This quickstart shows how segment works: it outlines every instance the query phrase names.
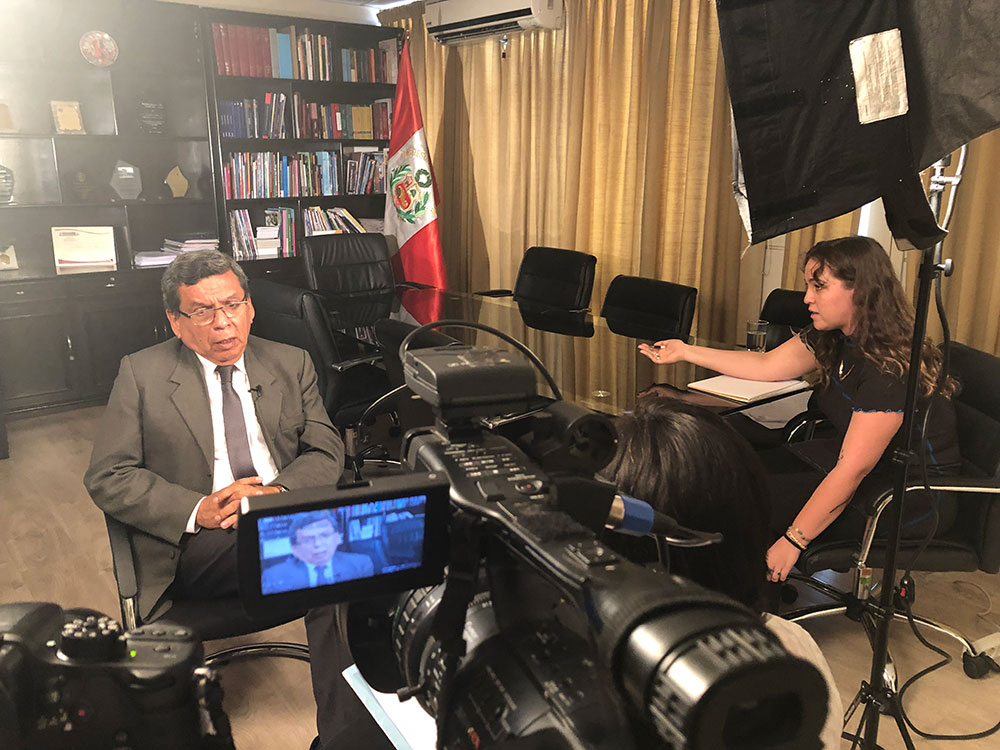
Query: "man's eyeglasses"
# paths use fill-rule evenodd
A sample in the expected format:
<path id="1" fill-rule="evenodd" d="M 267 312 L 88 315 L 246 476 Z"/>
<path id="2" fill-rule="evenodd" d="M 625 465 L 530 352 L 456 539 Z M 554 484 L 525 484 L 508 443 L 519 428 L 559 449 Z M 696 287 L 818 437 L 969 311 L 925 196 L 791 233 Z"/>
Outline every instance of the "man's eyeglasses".
<path id="1" fill-rule="evenodd" d="M 208 325 L 214 322 L 218 311 L 222 311 L 226 317 L 231 319 L 244 310 L 249 301 L 246 297 L 239 301 L 229 302 L 217 307 L 207 308 L 201 308 L 189 314 L 182 311 L 178 310 L 179 314 L 191 320 L 193 324 L 201 326 Z"/>

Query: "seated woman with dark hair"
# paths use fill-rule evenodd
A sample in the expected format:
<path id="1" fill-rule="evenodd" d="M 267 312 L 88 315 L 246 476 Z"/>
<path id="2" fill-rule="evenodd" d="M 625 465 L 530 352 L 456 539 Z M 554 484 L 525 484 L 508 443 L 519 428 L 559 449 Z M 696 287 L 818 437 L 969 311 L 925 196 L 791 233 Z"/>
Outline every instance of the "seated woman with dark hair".
<path id="1" fill-rule="evenodd" d="M 685 527 L 708 532 L 722 532 L 723 542 L 702 548 L 670 548 L 669 572 L 681 575 L 705 587 L 725 594 L 760 612 L 767 575 L 766 554 L 771 541 L 769 527 L 771 509 L 760 461 L 748 443 L 719 417 L 699 407 L 670 399 L 650 398 L 640 400 L 634 412 L 617 419 L 619 438 L 617 456 L 602 473 L 623 492 L 650 503 L 657 510 L 669 515 Z M 821 737 L 826 749 L 839 748 L 843 713 L 840 697 L 826 661 L 810 635 L 797 624 L 764 613 L 764 625 L 776 635 L 789 652 L 814 664 L 824 676 L 830 694 L 827 719 Z M 646 557 L 635 562 L 653 562 L 656 556 L 622 549 L 630 557 Z"/>

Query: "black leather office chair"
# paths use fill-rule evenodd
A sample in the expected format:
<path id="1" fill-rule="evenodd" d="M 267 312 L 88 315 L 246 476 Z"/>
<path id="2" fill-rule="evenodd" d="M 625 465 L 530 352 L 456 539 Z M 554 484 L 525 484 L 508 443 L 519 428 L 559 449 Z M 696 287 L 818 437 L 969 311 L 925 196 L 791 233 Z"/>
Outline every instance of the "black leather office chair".
<path id="1" fill-rule="evenodd" d="M 760 313 L 760 319 L 769 322 L 765 343 L 765 350 L 771 350 L 791 338 L 793 334 L 805 328 L 811 324 L 811 319 L 808 308 L 804 301 L 805 292 L 778 288 L 771 291 L 765 301 Z"/>
<path id="2" fill-rule="evenodd" d="M 262 279 L 253 279 L 250 283 L 250 294 L 255 310 L 255 317 L 251 332 L 260 337 L 300 347 L 310 354 L 317 372 L 318 384 L 327 411 L 333 423 L 344 435 L 346 455 L 350 463 L 360 461 L 362 452 L 357 445 L 357 427 L 367 407 L 390 389 L 386 371 L 375 364 L 380 357 L 376 354 L 356 358 L 354 350 L 345 353 L 330 325 L 322 302 L 315 293 Z M 363 449 L 369 453 L 378 451 L 377 445 Z"/>
<path id="3" fill-rule="evenodd" d="M 268 618 L 251 618 L 246 614 L 238 597 L 232 597 L 208 601 L 173 599 L 170 607 L 148 622 L 155 622 L 161 618 L 190 629 L 204 640 L 213 640 L 250 634 L 295 620 L 305 614 L 279 615 Z M 123 624 L 129 631 L 147 624 L 140 616 L 138 606 L 139 592 L 136 573 L 137 562 L 132 544 L 132 530 L 126 525 L 105 514 L 112 555 L 114 573 L 117 584 Z M 254 656 L 274 656 L 309 661 L 309 651 L 307 645 L 287 642 L 246 643 L 210 653 L 206 656 L 206 665 L 218 667 L 238 659 Z"/>
<path id="4" fill-rule="evenodd" d="M 935 536 L 913 564 L 913 571 L 969 571 L 1000 572 L 1000 399 L 995 385 L 1000 381 L 1000 358 L 960 344 L 951 344 L 951 372 L 961 383 L 961 390 L 954 399 L 962 464 L 961 475 L 954 477 L 931 477 L 931 488 L 946 493 L 955 493 L 954 497 L 945 497 L 941 504 L 955 502 L 954 521 Z M 794 578 L 833 598 L 835 604 L 798 610 L 784 615 L 790 619 L 802 620 L 825 614 L 850 610 L 857 599 L 867 598 L 862 570 L 867 567 L 881 569 L 887 548 L 877 523 L 893 497 L 891 487 L 869 503 L 867 528 L 861 540 L 824 540 L 822 533 L 802 554 L 796 566 L 803 577 Z M 808 576 L 823 570 L 854 571 L 853 589 L 847 592 L 838 591 Z M 966 672 L 976 663 L 973 646 L 963 635 L 944 625 L 919 618 L 917 620 L 959 640 L 966 649 Z M 906 563 L 923 540 L 903 539 L 899 560 Z M 912 476 L 907 492 L 923 490 L 923 485 Z"/>
<path id="5" fill-rule="evenodd" d="M 541 306 L 580 311 L 588 309 L 590 303 L 597 259 L 594 255 L 572 250 L 539 246 L 528 247 L 522 259 L 513 290 L 501 289 L 489 290 L 475 293 L 485 296 L 512 296 L 518 301 Z"/>
<path id="6" fill-rule="evenodd" d="M 601 312 L 611 330 L 622 335 L 638 338 L 657 340 L 676 338 L 685 340 L 689 337 L 694 315 L 697 295 L 697 288 L 660 280 L 619 274 L 609 283 Z"/>
<path id="7" fill-rule="evenodd" d="M 403 340 L 417 326 L 393 319 L 384 319 L 376 322 L 374 327 L 379 349 L 389 382 L 389 387 L 384 397 L 371 405 L 363 416 L 362 423 L 367 423 L 371 417 L 391 411 L 396 414 L 399 427 L 403 431 L 415 427 L 432 424 L 434 418 L 430 407 L 420 399 L 414 396 L 405 383 L 403 368 L 399 355 L 399 348 Z M 413 339 L 410 349 L 455 345 L 461 342 L 436 330 L 426 330 Z"/>

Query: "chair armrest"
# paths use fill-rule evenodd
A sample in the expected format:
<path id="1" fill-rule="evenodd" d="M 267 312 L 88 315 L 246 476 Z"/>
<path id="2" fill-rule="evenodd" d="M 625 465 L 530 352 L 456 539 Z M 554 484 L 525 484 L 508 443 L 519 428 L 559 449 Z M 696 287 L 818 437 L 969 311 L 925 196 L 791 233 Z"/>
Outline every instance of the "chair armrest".
<path id="1" fill-rule="evenodd" d="M 330 365 L 331 370 L 339 373 L 344 372 L 354 367 L 365 364 L 376 364 L 382 361 L 382 354 L 378 353 L 351 359 L 344 360 Z"/>
<path id="2" fill-rule="evenodd" d="M 492 290 L 478 291 L 473 294 L 480 296 L 495 297 L 512 296 L 514 291 L 507 289 L 494 289 Z"/>
<path id="3" fill-rule="evenodd" d="M 398 289 L 424 289 L 435 288 L 431 285 L 418 282 L 406 281 L 401 282 L 397 282 L 395 286 Z"/>
<path id="4" fill-rule="evenodd" d="M 995 478 L 973 478 L 958 476 L 951 477 L 934 477 L 928 486 L 933 491 L 949 491 L 959 493 L 975 493 L 1000 494 L 1000 486 Z M 885 508 L 892 499 L 894 492 L 894 486 L 869 502 L 866 508 L 866 513 L 877 520 Z M 923 490 L 927 489 L 923 482 L 912 482 L 905 487 L 906 492 Z"/>
<path id="5" fill-rule="evenodd" d="M 798 442 L 812 438 L 818 425 L 829 421 L 825 414 L 818 410 L 808 409 L 791 418 L 783 428 L 782 443 Z"/>
<path id="6" fill-rule="evenodd" d="M 105 515 L 111 550 L 114 572 L 120 597 L 125 599 L 137 596 L 137 579 L 128 530 L 125 525 L 109 516 Z"/>

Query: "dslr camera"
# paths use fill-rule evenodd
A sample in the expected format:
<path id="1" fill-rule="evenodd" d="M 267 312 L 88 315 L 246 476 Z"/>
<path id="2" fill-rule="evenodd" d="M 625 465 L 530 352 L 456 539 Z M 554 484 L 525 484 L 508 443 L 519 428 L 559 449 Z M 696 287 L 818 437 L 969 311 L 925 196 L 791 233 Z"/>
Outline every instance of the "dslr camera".
<path id="1" fill-rule="evenodd" d="M 179 750 L 233 750 L 229 723 L 221 708 L 222 692 L 214 671 L 205 667 L 201 641 L 187 628 L 161 620 L 124 634 L 119 624 L 101 613 L 84 609 L 64 610 L 51 603 L 0 604 L 0 748 L 7 750 Z"/>
<path id="2" fill-rule="evenodd" d="M 613 488 L 592 478 L 614 456 L 616 433 L 609 419 L 559 401 L 538 398 L 533 355 L 461 345 L 408 350 L 409 342 L 425 328 L 461 322 L 443 321 L 416 329 L 400 346 L 407 386 L 434 408 L 435 425 L 406 433 L 402 454 L 413 473 L 381 478 L 349 489 L 317 488 L 246 499 L 238 529 L 241 596 L 249 610 L 295 609 L 329 603 L 347 603 L 348 642 L 361 674 L 375 690 L 416 698 L 436 720 L 439 749 L 532 748 L 583 750 L 766 748 L 796 750 L 817 746 L 827 707 L 826 685 L 815 667 L 788 654 L 755 613 L 733 600 L 674 575 L 632 563 L 601 540 L 621 504 Z"/>

